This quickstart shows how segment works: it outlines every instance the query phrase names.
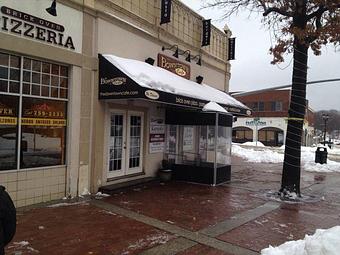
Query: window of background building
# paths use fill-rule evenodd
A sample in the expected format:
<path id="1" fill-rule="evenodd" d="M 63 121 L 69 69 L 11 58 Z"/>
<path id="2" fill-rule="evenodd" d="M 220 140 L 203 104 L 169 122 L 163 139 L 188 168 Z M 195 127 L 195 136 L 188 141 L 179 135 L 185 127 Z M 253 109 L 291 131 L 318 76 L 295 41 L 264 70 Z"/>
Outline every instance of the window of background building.
<path id="1" fill-rule="evenodd" d="M 4 53 L 0 53 L 0 170 L 10 170 L 48 166 L 61 165 L 65 164 L 66 119 L 67 111 L 68 85 L 68 67 L 62 65 Z M 18 136 L 18 130 L 22 131 Z M 20 152 L 18 152 L 19 145 L 20 143 Z M 20 76 L 22 72 L 23 77 Z"/>
<path id="2" fill-rule="evenodd" d="M 250 108 L 254 111 L 258 111 L 258 102 L 253 102 L 252 104 L 251 102 Z"/>
<path id="3" fill-rule="evenodd" d="M 251 109 L 254 111 L 264 111 L 264 102 L 253 102 L 251 105 Z"/>
<path id="4" fill-rule="evenodd" d="M 275 101 L 271 102 L 271 111 L 282 111 L 282 102 L 280 101 Z"/>
<path id="5" fill-rule="evenodd" d="M 258 102 L 258 111 L 262 111 L 261 112 L 265 110 L 264 106 L 264 102 Z"/>

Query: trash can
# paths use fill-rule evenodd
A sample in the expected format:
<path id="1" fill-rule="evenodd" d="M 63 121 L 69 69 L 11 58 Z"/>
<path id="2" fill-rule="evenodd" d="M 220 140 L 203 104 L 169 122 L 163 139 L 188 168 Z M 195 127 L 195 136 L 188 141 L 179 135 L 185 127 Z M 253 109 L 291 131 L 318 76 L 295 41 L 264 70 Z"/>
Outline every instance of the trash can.
<path id="1" fill-rule="evenodd" d="M 325 147 L 317 147 L 317 149 L 315 153 L 315 163 L 326 164 L 327 164 L 327 148 Z"/>

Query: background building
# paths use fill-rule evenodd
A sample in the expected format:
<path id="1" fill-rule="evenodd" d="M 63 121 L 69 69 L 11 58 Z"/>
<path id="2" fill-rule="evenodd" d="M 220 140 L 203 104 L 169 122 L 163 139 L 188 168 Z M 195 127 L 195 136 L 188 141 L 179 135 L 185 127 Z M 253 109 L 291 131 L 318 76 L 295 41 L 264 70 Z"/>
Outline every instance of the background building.
<path id="1" fill-rule="evenodd" d="M 244 93 L 244 95 L 241 93 L 233 95 L 233 96 L 253 110 L 252 117 L 239 117 L 233 126 L 233 142 L 240 143 L 256 141 L 260 141 L 267 146 L 280 146 L 284 144 L 287 130 L 287 122 L 290 99 L 290 90 L 289 89 L 279 90 L 272 90 Z M 307 105 L 303 130 L 302 144 L 308 146 L 313 144 L 314 130 L 314 115 L 313 110 L 309 107 L 307 101 Z"/>

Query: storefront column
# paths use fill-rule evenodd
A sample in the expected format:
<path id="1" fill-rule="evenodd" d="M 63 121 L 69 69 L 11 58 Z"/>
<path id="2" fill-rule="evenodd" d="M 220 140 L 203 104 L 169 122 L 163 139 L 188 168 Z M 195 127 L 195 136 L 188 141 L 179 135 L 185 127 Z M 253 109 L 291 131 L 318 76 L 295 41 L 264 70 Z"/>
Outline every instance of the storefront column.
<path id="1" fill-rule="evenodd" d="M 68 113 L 69 126 L 68 135 L 69 136 L 68 143 L 67 174 L 67 178 L 66 182 L 67 184 L 66 191 L 67 189 L 67 195 L 74 197 L 78 195 L 79 163 L 79 159 L 80 121 L 80 113 L 81 99 L 80 95 L 81 87 L 81 74 L 82 76 L 81 68 L 73 66 L 71 74 L 70 91 L 69 99 L 70 97 Z"/>

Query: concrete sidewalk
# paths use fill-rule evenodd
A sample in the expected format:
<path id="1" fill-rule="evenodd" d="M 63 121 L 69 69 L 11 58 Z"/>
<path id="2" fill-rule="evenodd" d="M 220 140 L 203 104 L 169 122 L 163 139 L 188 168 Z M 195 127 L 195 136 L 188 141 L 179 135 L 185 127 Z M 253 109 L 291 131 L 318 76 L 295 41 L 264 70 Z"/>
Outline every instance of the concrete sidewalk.
<path id="1" fill-rule="evenodd" d="M 278 164 L 246 164 L 241 159 L 233 158 L 232 183 L 215 187 L 179 182 L 161 183 L 155 182 L 115 191 L 109 198 L 93 197 L 67 203 L 60 201 L 51 206 L 41 205 L 34 208 L 22 208 L 18 214 L 18 229 L 14 240 L 7 248 L 7 254 L 125 254 L 199 254 L 252 255 L 271 245 L 278 245 L 287 241 L 303 238 L 305 234 L 311 234 L 318 228 L 328 228 L 340 224 L 340 174 L 325 174 L 303 173 L 302 182 L 304 202 L 296 203 L 286 203 L 276 199 L 273 193 L 279 189 L 282 167 Z"/>

